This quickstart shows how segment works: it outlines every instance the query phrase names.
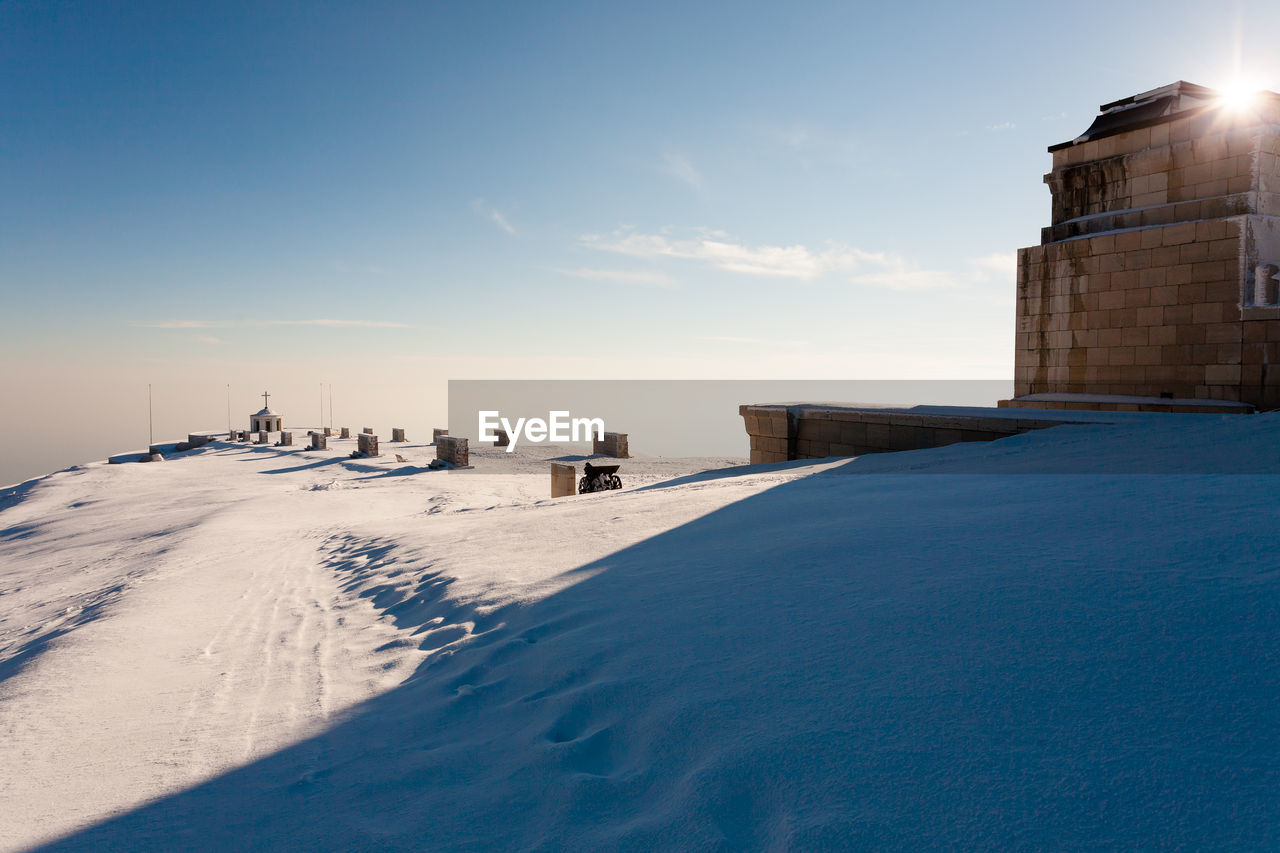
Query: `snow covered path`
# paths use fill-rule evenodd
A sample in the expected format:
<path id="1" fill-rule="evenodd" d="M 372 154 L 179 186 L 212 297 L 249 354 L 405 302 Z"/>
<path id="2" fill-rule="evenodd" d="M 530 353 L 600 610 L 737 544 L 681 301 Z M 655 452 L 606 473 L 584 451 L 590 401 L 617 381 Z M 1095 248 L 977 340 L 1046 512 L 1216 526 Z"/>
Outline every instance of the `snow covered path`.
<path id="1" fill-rule="evenodd" d="M 67 516 L 110 519 L 111 542 L 78 543 L 85 534 L 61 532 L 73 525 L 38 503 L 27 508 L 46 518 L 38 532 L 6 548 L 6 556 L 34 549 L 54 562 L 29 579 L 42 587 L 23 591 L 37 595 L 54 576 L 67 591 L 84 575 L 98 575 L 97 588 L 52 617 L 52 630 L 92 613 L 35 659 L 33 666 L 0 685 L 0 767 L 0 801 L 13 804 L 3 818 L 46 838 L 245 763 L 328 724 L 332 714 L 396 683 L 399 663 L 415 664 L 417 656 L 401 648 L 373 653 L 397 634 L 366 601 L 345 601 L 321 551 L 332 530 L 318 526 L 299 505 L 297 486 L 248 500 L 241 490 L 223 489 L 174 502 L 168 512 L 128 517 L 129 506 L 138 504 L 138 491 L 127 487 L 97 506 L 76 505 Z M 178 466 L 126 466 L 100 473 L 116 478 L 172 479 Z M 31 643 L 52 632 L 50 624 L 28 623 L 15 634 L 8 626 L 15 614 L 6 605 L 4 641 Z M 328 507 L 348 520 L 359 520 L 359 504 Z M 193 484 L 183 478 L 152 488 L 185 490 Z M 70 562 L 68 551 L 84 554 L 85 564 Z"/>
<path id="2" fill-rule="evenodd" d="M 24 488 L 0 518 L 0 841 L 3 849 L 16 849 L 53 838 L 232 769 L 317 733 L 354 705 L 395 686 L 430 652 L 467 633 L 453 625 L 432 643 L 376 605 L 389 578 L 363 570 L 370 551 L 359 531 L 372 523 L 400 527 L 449 508 L 450 515 L 532 501 L 545 486 L 544 461 L 495 458 L 518 473 L 513 477 L 476 476 L 460 490 L 445 473 L 431 473 L 425 488 L 414 488 L 407 477 L 375 478 L 389 471 L 418 471 L 390 461 L 346 462 L 341 453 L 311 454 L 226 445 L 161 464 L 97 466 L 57 474 Z"/>

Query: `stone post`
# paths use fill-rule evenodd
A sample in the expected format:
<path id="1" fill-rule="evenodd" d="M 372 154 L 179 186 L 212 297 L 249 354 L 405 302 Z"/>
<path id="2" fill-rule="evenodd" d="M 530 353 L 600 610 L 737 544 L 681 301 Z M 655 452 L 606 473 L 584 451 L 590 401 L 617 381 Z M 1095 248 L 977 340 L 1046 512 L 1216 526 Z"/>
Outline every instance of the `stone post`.
<path id="1" fill-rule="evenodd" d="M 593 453 L 618 458 L 629 458 L 628 434 L 612 432 L 605 432 L 603 439 L 593 438 Z"/>
<path id="2" fill-rule="evenodd" d="M 443 436 L 448 435 L 448 430 L 440 428 L 433 428 L 432 433 L 432 444 L 438 444 L 440 437 Z"/>
<path id="3" fill-rule="evenodd" d="M 577 482 L 576 467 L 570 464 L 562 463 L 551 463 L 551 497 L 555 498 L 575 495 Z"/>
<path id="4" fill-rule="evenodd" d="M 437 459 L 450 463 L 457 467 L 469 467 L 469 453 L 468 438 L 443 435 L 437 440 Z"/>
<path id="5" fill-rule="evenodd" d="M 311 439 L 311 443 L 308 449 L 313 450 L 327 450 L 327 438 L 320 432 L 313 431 L 309 433 Z"/>
<path id="6" fill-rule="evenodd" d="M 392 442 L 404 442 L 406 441 L 404 428 L 392 428 Z"/>
<path id="7" fill-rule="evenodd" d="M 279 441 L 280 446 L 293 446 L 293 439 L 292 432 L 286 431 L 281 431 L 280 442 Z"/>
<path id="8" fill-rule="evenodd" d="M 380 455 L 378 445 L 378 436 L 367 433 L 363 433 L 358 436 L 358 451 L 363 455 L 369 457 L 376 457 Z"/>
<path id="9" fill-rule="evenodd" d="M 349 439 L 351 436 L 349 427 L 342 427 L 340 430 L 340 438 L 345 439 Z"/>

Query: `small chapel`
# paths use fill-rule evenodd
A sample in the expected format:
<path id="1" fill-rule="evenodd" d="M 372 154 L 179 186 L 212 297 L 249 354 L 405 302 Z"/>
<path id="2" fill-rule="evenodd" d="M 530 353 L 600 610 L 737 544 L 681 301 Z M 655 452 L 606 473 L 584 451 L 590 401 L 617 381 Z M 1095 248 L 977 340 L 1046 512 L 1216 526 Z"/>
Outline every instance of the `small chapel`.
<path id="1" fill-rule="evenodd" d="M 270 432 L 282 431 L 283 425 L 282 416 L 269 409 L 269 393 L 264 391 L 264 408 L 250 416 L 250 431 L 255 433 L 263 431 Z"/>

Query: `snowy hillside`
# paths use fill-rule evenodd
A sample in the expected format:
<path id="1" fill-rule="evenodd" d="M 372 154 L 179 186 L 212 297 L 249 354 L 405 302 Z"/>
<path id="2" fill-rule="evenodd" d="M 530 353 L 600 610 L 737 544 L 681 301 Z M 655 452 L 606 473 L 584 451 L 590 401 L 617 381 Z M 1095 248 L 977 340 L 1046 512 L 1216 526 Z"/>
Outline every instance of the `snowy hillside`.
<path id="1" fill-rule="evenodd" d="M 475 470 L 426 471 L 431 448 L 385 445 L 381 460 L 345 460 L 352 441 L 318 452 L 217 443 L 159 464 L 87 465 L 0 493 L 0 845 L 5 849 L 696 849 L 1275 847 L 1280 841 L 1280 488 L 1280 416 L 1152 416 L 1150 425 L 1061 427 L 987 444 L 815 463 L 735 468 L 732 460 L 625 460 L 623 492 L 548 500 L 547 460 L 567 449 L 477 452 Z"/>

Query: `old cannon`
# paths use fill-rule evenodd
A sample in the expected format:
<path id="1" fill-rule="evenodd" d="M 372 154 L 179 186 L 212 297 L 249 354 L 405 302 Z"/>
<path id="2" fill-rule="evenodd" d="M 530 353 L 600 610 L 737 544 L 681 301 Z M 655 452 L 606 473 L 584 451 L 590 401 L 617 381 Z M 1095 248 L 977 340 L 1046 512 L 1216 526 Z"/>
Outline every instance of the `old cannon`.
<path id="1" fill-rule="evenodd" d="M 595 492 L 622 488 L 622 484 L 617 472 L 621 465 L 614 465 L 594 466 L 589 462 L 584 465 L 584 476 L 579 480 L 578 488 L 579 494 L 585 494 Z"/>

